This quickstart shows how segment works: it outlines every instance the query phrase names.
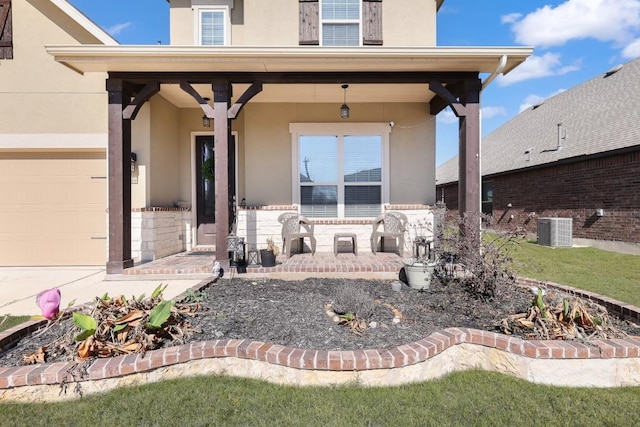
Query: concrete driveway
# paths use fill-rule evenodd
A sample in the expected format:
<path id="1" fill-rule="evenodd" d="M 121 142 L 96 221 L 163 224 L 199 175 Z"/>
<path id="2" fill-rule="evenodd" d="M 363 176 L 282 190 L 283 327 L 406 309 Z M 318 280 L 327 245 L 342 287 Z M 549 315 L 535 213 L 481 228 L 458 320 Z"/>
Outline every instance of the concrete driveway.
<path id="1" fill-rule="evenodd" d="M 95 297 L 103 295 L 107 293 L 111 296 L 124 295 L 128 297 L 144 294 L 149 296 L 159 284 L 168 285 L 163 295 L 165 299 L 170 299 L 199 283 L 202 279 L 180 280 L 163 279 L 110 281 L 105 280 L 105 269 L 101 267 L 0 267 L 0 315 L 32 315 L 41 314 L 36 302 L 36 295 L 43 290 L 56 287 L 60 289 L 62 298 L 61 309 L 68 307 L 69 303 L 75 301 L 74 305 L 93 301 Z"/>

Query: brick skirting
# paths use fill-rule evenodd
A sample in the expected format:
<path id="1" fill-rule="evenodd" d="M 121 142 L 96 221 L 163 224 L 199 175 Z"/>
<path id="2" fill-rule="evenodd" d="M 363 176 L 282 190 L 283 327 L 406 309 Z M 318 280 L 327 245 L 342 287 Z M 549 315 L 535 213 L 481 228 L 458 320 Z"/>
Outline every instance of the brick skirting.
<path id="1" fill-rule="evenodd" d="M 480 369 L 501 372 L 537 383 L 558 385 L 607 387 L 640 385 L 640 337 L 583 342 L 567 341 L 524 340 L 497 333 L 465 328 L 447 328 L 420 340 L 393 348 L 339 351 L 300 349 L 256 341 L 232 339 L 200 342 L 124 356 L 95 360 L 80 368 L 74 362 L 33 365 L 18 367 L 0 367 L 0 399 L 38 401 L 63 399 L 75 396 L 60 394 L 60 384 L 79 383 L 84 393 L 100 392 L 117 387 L 190 375 L 222 374 L 261 379 L 281 384 L 306 385 L 329 385 L 354 383 L 373 386 L 396 385 L 441 377 L 454 371 Z M 590 293 L 545 281 L 546 286 L 562 289 L 605 304 L 610 311 L 637 321 L 640 317 L 640 308 Z M 0 334 L 0 347 L 4 347 L 35 328 L 39 322 L 29 322 Z M 521 279 L 520 283 L 541 285 L 539 281 Z M 202 289 L 214 282 L 204 281 L 193 289 Z"/>

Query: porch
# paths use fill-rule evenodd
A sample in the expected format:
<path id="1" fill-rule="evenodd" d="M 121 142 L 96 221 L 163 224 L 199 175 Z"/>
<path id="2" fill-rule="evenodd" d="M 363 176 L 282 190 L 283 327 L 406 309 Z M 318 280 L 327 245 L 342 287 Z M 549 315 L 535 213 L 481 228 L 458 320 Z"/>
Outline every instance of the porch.
<path id="1" fill-rule="evenodd" d="M 335 255 L 331 252 L 317 252 L 313 257 L 310 253 L 294 254 L 287 258 L 282 255 L 277 257 L 276 267 L 246 266 L 246 273 L 229 269 L 228 260 L 221 262 L 227 278 L 232 274 L 236 277 L 272 277 L 297 279 L 314 276 L 330 277 L 335 276 L 357 278 L 369 278 L 392 279 L 397 278 L 402 266 L 402 257 L 395 252 L 379 252 L 375 255 L 370 252 L 363 251 L 357 255 L 346 252 L 341 252 Z M 169 275 L 178 278 L 185 276 L 207 277 L 213 275 L 213 265 L 216 260 L 215 251 L 201 251 L 197 249 L 193 251 L 183 252 L 165 257 L 157 260 L 138 264 L 123 271 L 123 276 L 130 276 L 139 279 L 144 278 L 165 277 Z"/>

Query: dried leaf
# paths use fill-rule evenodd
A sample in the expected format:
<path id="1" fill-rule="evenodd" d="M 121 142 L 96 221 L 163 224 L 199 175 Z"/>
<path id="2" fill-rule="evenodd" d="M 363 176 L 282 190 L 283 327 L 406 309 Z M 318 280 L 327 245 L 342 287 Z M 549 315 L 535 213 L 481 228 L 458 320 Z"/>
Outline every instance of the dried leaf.
<path id="1" fill-rule="evenodd" d="M 119 343 L 123 343 L 127 341 L 126 340 L 130 329 L 129 325 L 122 330 L 117 333 L 117 339 Z"/>
<path id="2" fill-rule="evenodd" d="M 131 323 L 137 320 L 139 320 L 143 318 L 144 314 L 144 312 L 140 310 L 135 310 L 130 312 L 124 316 L 117 319 L 115 321 L 116 324 Z"/>
<path id="3" fill-rule="evenodd" d="M 46 346 L 42 346 L 35 352 L 33 352 L 24 356 L 23 359 L 24 363 L 29 364 L 45 363 L 46 361 Z"/>
<path id="4" fill-rule="evenodd" d="M 81 359 L 86 359 L 90 357 L 91 357 L 93 351 L 94 343 L 94 338 L 93 336 L 89 336 L 88 338 L 81 342 L 79 346 L 77 351 L 78 355 Z"/>
<path id="5" fill-rule="evenodd" d="M 525 319 L 517 319 L 516 323 L 517 323 L 521 326 L 529 329 L 533 329 L 535 327 L 535 323 L 529 320 Z"/>

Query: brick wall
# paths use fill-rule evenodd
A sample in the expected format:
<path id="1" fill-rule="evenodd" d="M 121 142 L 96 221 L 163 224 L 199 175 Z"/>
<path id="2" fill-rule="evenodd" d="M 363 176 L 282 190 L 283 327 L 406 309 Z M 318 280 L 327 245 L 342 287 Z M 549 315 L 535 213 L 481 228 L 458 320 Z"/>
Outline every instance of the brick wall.
<path id="1" fill-rule="evenodd" d="M 537 233 L 537 217 L 564 217 L 573 218 L 573 236 L 579 238 L 620 241 L 635 243 L 640 243 L 640 151 L 617 155 L 528 171 L 522 171 L 483 180 L 493 182 L 493 225 L 502 229 L 524 226 L 532 233 Z M 450 210 L 457 210 L 457 183 L 438 187 L 438 196 L 444 190 L 446 206 Z M 604 209 L 604 216 L 600 217 L 596 216 L 596 209 Z M 506 207 L 511 202 L 512 208 Z"/>

